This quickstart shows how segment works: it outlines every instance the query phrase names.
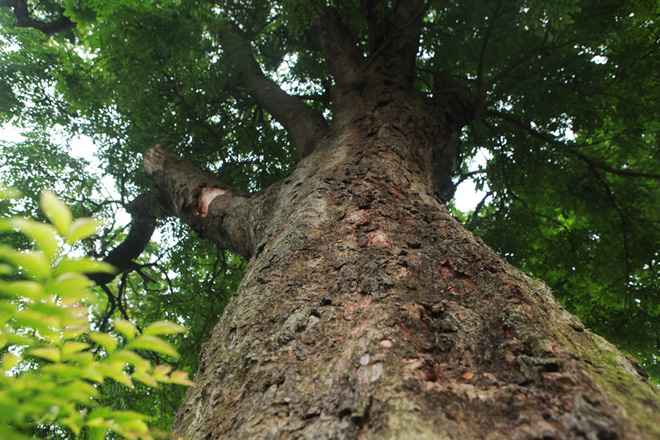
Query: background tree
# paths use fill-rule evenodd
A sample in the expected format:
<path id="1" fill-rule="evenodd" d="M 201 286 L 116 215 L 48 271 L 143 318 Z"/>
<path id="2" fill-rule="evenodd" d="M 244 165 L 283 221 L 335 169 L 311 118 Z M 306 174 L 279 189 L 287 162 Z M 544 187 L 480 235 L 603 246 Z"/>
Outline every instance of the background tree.
<path id="1" fill-rule="evenodd" d="M 112 226 L 87 248 L 123 269 L 120 278 L 104 286 L 109 305 L 98 317 L 101 328 L 113 313 L 138 321 L 147 317 L 176 317 L 194 331 L 179 347 L 186 368 L 196 369 L 197 350 L 222 311 L 243 267 L 238 257 L 218 250 L 228 248 L 252 260 L 240 295 L 207 349 L 193 402 L 223 398 L 228 420 L 207 413 L 208 429 L 231 433 L 263 430 L 311 432 L 309 426 L 347 436 L 418 428 L 421 434 L 474 435 L 495 430 L 502 435 L 642 436 L 646 425 L 611 416 L 619 405 L 633 418 L 645 412 L 620 400 L 611 378 L 619 374 L 633 396 L 653 401 L 649 390 L 629 377 L 619 355 L 599 351 L 591 334 L 548 301 L 543 287 L 506 267 L 450 220 L 437 200 L 450 200 L 454 183 L 473 178 L 487 195 L 472 213 L 461 214 L 466 225 L 515 265 L 551 284 L 560 300 L 589 326 L 639 358 L 650 373 L 657 375 L 658 322 L 658 102 L 659 41 L 656 2 L 537 1 L 460 3 L 435 1 L 233 2 L 31 2 L 2 1 L 4 49 L 0 69 L 3 118 L 26 128 L 24 141 L 3 147 L 5 179 L 30 194 L 57 181 L 83 214 L 106 214 L 125 206 L 133 216 L 132 234 Z M 69 139 L 81 134 L 93 138 L 102 170 L 115 179 L 116 191 L 99 192 L 100 176 L 91 177 L 83 162 L 69 156 L 54 133 Z M 305 382 L 295 402 L 282 400 L 296 377 L 327 377 L 340 393 L 329 397 L 330 406 L 314 405 L 312 388 L 325 386 Z M 167 223 L 160 243 L 138 258 L 147 236 L 161 216 L 177 216 L 213 243 L 199 241 L 177 223 Z M 407 387 L 427 399 L 415 404 L 429 425 L 382 395 Z M 157 142 L 213 174 L 205 174 L 163 149 L 150 149 L 145 176 L 138 155 Z M 488 392 L 511 407 L 510 419 L 490 401 L 488 413 L 478 406 Z M 371 327 L 367 348 L 346 336 Z M 235 376 L 238 382 L 219 385 L 202 372 Z M 228 190 L 209 208 L 204 188 Z M 198 429 L 187 416 L 191 403 L 180 413 L 179 429 Z M 347 234 L 358 240 L 341 251 L 319 247 L 342 243 Z M 314 261 L 314 276 L 290 269 Z M 382 386 L 381 371 L 404 382 Z M 146 196 L 147 175 L 157 183 L 158 191 Z M 334 366 L 341 374 L 311 369 L 310 365 Z M 304 237 L 284 234 L 286 224 L 293 224 Z M 260 402 L 263 415 L 257 420 L 250 402 Z M 115 247 L 126 236 L 142 243 Z M 289 310 L 260 309 L 271 301 Z M 390 318 L 379 325 L 371 321 L 379 313 Z M 278 376 L 264 366 L 270 362 L 283 372 Z M 603 371 L 608 380 L 595 378 L 592 369 Z M 386 328 L 400 329 L 404 336 L 387 334 Z M 293 365 L 283 369 L 283 352 Z M 233 400 L 241 389 L 250 397 Z M 319 299 L 306 288 L 325 292 Z"/>

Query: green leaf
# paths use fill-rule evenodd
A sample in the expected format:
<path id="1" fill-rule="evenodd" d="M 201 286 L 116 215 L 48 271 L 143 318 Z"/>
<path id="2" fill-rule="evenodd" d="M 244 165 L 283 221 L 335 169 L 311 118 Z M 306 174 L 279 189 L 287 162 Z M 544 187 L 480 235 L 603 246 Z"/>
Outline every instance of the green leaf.
<path id="1" fill-rule="evenodd" d="M 113 352 L 117 346 L 117 342 L 114 337 L 107 333 L 94 332 L 90 332 L 89 337 L 91 340 L 98 344 L 109 354 Z"/>
<path id="2" fill-rule="evenodd" d="M 157 365 L 154 369 L 153 374 L 153 378 L 158 381 L 161 382 L 166 382 L 169 380 L 168 379 L 167 375 L 172 371 L 172 367 L 168 365 Z"/>
<path id="3" fill-rule="evenodd" d="M 40 348 L 35 348 L 28 350 L 28 353 L 34 356 L 49 360 L 53 362 L 61 362 L 61 353 L 59 349 L 51 347 L 42 347 Z"/>
<path id="4" fill-rule="evenodd" d="M 16 281 L 9 283 L 0 283 L 0 292 L 16 297 L 23 297 L 31 299 L 34 301 L 38 301 L 45 297 L 46 293 L 43 284 L 33 281 Z"/>
<path id="5" fill-rule="evenodd" d="M 131 322 L 123 319 L 118 318 L 113 321 L 114 329 L 122 334 L 125 338 L 129 340 L 134 338 L 137 330 L 135 325 Z"/>
<path id="6" fill-rule="evenodd" d="M 84 325 L 70 325 L 65 328 L 63 332 L 63 339 L 72 339 L 77 337 L 87 332 L 90 328 L 90 324 Z"/>
<path id="7" fill-rule="evenodd" d="M 131 375 L 132 378 L 141 382 L 151 387 L 156 388 L 158 387 L 158 381 L 156 380 L 150 375 L 146 372 L 142 371 L 138 371 Z"/>
<path id="8" fill-rule="evenodd" d="M 64 359 L 67 359 L 68 355 L 74 354 L 89 348 L 91 346 L 86 343 L 73 341 L 69 341 L 64 343 L 62 347 L 62 354 Z"/>
<path id="9" fill-rule="evenodd" d="M 89 432 L 91 440 L 105 440 L 107 431 L 104 427 L 100 426 L 93 426 L 89 423 L 86 425 L 90 427 L 88 432 Z"/>
<path id="10" fill-rule="evenodd" d="M 126 363 L 121 361 L 106 361 L 96 366 L 96 370 L 104 376 L 114 380 L 120 383 L 129 388 L 133 388 L 133 384 L 129 376 L 124 371 Z"/>
<path id="11" fill-rule="evenodd" d="M 72 244 L 80 240 L 91 236 L 94 232 L 94 230 L 101 224 L 97 220 L 90 218 L 80 218 L 73 221 L 65 237 L 67 243 Z"/>
<path id="12" fill-rule="evenodd" d="M 126 346 L 127 348 L 148 350 L 163 354 L 169 355 L 178 360 L 179 355 L 175 349 L 166 341 L 156 336 L 148 335 L 143 335 L 129 342 Z"/>
<path id="13" fill-rule="evenodd" d="M 49 260 L 42 252 L 28 251 L 19 252 L 14 250 L 8 246 L 2 245 L 0 248 L 0 257 L 5 259 L 17 266 L 22 267 L 26 272 L 28 274 L 38 279 L 43 279 L 49 277 L 51 272 L 49 264 Z"/>
<path id="14" fill-rule="evenodd" d="M 13 274 L 15 270 L 14 269 L 13 267 L 5 264 L 0 263 L 0 275 L 9 275 Z"/>
<path id="15" fill-rule="evenodd" d="M 72 214 L 70 210 L 52 191 L 46 190 L 41 193 L 40 204 L 42 209 L 55 228 L 56 228 L 60 235 L 65 236 L 72 222 Z"/>
<path id="16" fill-rule="evenodd" d="M 74 272 L 65 272 L 57 277 L 55 280 L 49 281 L 46 285 L 46 290 L 48 293 L 63 296 L 74 296 L 81 299 L 90 296 L 87 289 L 92 286 L 92 282 L 83 274 Z"/>
<path id="17" fill-rule="evenodd" d="M 21 359 L 21 357 L 11 353 L 5 353 L 2 358 L 2 360 L 0 363 L 1 367 L 4 372 L 8 371 L 14 367 Z"/>
<path id="18" fill-rule="evenodd" d="M 67 358 L 62 358 L 68 362 L 76 364 L 82 367 L 87 367 L 91 365 L 96 362 L 95 358 L 93 353 L 88 351 L 79 352 L 70 354 L 65 357 Z"/>
<path id="19" fill-rule="evenodd" d="M 72 412 L 70 415 L 62 419 L 62 424 L 67 427 L 77 436 L 79 435 L 81 431 L 84 424 L 84 416 L 77 412 Z"/>
<path id="20" fill-rule="evenodd" d="M 15 314 L 15 321 L 17 325 L 35 329 L 40 332 L 41 335 L 45 337 L 52 336 L 54 332 L 53 328 L 58 327 L 61 322 L 57 317 L 53 317 L 48 314 L 37 312 L 29 309 L 27 310 L 21 310 Z"/>
<path id="21" fill-rule="evenodd" d="M 170 374 L 170 378 L 169 382 L 185 386 L 194 386 L 195 383 L 188 379 L 188 373 L 184 371 L 179 370 L 175 370 Z"/>
<path id="22" fill-rule="evenodd" d="M 57 231 L 53 226 L 39 222 L 21 218 L 12 218 L 10 221 L 11 225 L 15 227 L 34 240 L 37 247 L 42 250 L 49 259 L 56 253 L 58 246 Z"/>
<path id="23" fill-rule="evenodd" d="M 123 349 L 116 351 L 110 356 L 109 360 L 113 360 L 122 361 L 130 364 L 135 366 L 136 370 L 143 371 L 148 371 L 151 366 L 150 362 L 131 350 Z"/>
<path id="24" fill-rule="evenodd" d="M 20 191 L 15 188 L 0 188 L 0 200 L 2 200 L 21 197 L 21 195 Z"/>
<path id="25" fill-rule="evenodd" d="M 186 328 L 180 325 L 167 321 L 158 321 L 149 325 L 143 332 L 144 335 L 160 335 L 171 334 L 184 333 L 186 330 Z"/>
<path id="26" fill-rule="evenodd" d="M 70 383 L 54 388 L 54 394 L 79 403 L 86 404 L 90 404 L 92 399 L 98 397 L 99 393 L 97 389 L 91 385 L 80 380 L 77 380 Z"/>
<path id="27" fill-rule="evenodd" d="M 69 272 L 88 273 L 95 273 L 99 272 L 108 273 L 115 273 L 116 269 L 110 264 L 95 260 L 91 258 L 84 257 L 72 259 L 73 258 L 64 257 L 60 263 L 56 265 L 53 272 L 57 275 Z"/>

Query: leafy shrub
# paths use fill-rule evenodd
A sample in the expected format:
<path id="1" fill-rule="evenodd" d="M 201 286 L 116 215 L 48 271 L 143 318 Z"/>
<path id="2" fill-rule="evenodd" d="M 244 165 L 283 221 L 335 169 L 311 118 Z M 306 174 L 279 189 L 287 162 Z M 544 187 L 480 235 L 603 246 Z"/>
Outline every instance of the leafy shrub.
<path id="1" fill-rule="evenodd" d="M 148 416 L 130 411 L 118 411 L 99 405 L 99 385 L 109 378 L 130 388 L 135 380 L 156 388 L 159 382 L 191 385 L 186 372 L 176 371 L 166 365 L 154 365 L 138 353 L 144 349 L 178 358 L 176 350 L 159 335 L 182 333 L 184 328 L 176 324 L 164 321 L 152 323 L 139 334 L 135 325 L 126 320 L 115 319 L 113 334 L 94 331 L 88 307 L 98 302 L 89 288 L 91 283 L 84 273 L 114 271 L 113 266 L 85 257 L 73 258 L 65 254 L 65 247 L 91 235 L 98 224 L 91 218 L 73 219 L 70 210 L 52 192 L 44 192 L 41 197 L 41 207 L 51 224 L 20 218 L 0 218 L 0 233 L 18 230 L 34 242 L 35 250 L 19 250 L 7 245 L 0 245 L 0 332 L 0 438 L 7 440 L 32 438 L 39 431 L 47 428 L 64 434 L 68 432 L 94 439 L 103 439 L 109 431 L 130 439 L 149 439 L 154 437 L 146 423 Z M 0 200 L 16 196 L 12 191 L 0 192 Z"/>

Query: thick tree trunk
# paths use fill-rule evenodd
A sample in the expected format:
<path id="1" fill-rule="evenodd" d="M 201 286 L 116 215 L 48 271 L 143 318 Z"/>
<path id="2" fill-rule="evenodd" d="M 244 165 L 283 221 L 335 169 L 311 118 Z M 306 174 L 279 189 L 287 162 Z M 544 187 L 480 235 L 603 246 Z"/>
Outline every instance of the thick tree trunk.
<path id="1" fill-rule="evenodd" d="M 546 285 L 514 269 L 454 219 L 434 195 L 433 175 L 449 157 L 446 147 L 455 141 L 456 122 L 444 113 L 448 109 L 410 90 L 388 90 L 384 87 L 337 97 L 342 109 L 313 154 L 304 159 L 286 180 L 260 194 L 232 204 L 259 224 L 229 227 L 231 194 L 221 192 L 206 201 L 177 203 L 183 213 L 186 203 L 204 205 L 204 218 L 189 222 L 223 247 L 227 230 L 239 236 L 237 250 L 251 259 L 242 284 L 203 350 L 201 367 L 174 424 L 174 431 L 184 439 L 399 439 L 641 439 L 660 438 L 660 398 L 656 388 L 640 375 L 637 365 L 590 331 L 557 303 Z M 199 180 L 185 194 L 194 198 L 204 191 L 209 182 Z M 150 174 L 172 172 L 156 166 Z M 215 230 L 225 230 L 223 238 L 215 237 Z"/>

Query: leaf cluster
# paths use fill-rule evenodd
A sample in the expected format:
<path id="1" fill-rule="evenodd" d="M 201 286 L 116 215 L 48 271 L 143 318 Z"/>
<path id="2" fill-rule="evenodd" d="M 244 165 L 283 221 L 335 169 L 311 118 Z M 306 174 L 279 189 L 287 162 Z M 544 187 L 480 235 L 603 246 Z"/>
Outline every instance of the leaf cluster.
<path id="1" fill-rule="evenodd" d="M 90 310 L 99 302 L 90 290 L 90 282 L 84 274 L 89 272 L 114 271 L 113 267 L 86 257 L 71 258 L 65 254 L 65 247 L 91 235 L 98 225 L 95 220 L 84 218 L 74 220 L 70 210 L 50 192 L 43 192 L 40 205 L 51 224 L 16 217 L 0 220 L 1 230 L 16 229 L 33 241 L 37 249 L 20 251 L 4 244 L 0 249 L 0 269 L 4 279 L 0 280 L 0 400 L 0 435 L 4 439 L 24 439 L 44 431 L 48 425 L 56 432 L 83 435 L 87 438 L 103 439 L 110 430 L 126 438 L 152 438 L 153 434 L 146 423 L 151 417 L 131 411 L 118 411 L 98 403 L 102 397 L 100 387 L 109 379 L 132 389 L 134 379 L 155 388 L 160 383 L 191 385 L 184 371 L 174 371 L 170 365 L 154 365 L 140 353 L 145 351 L 159 353 L 175 359 L 179 356 L 176 350 L 160 336 L 181 333 L 185 330 L 182 326 L 166 321 L 157 321 L 148 326 L 139 335 L 135 324 L 118 318 L 113 321 L 114 333 L 95 331 L 90 320 Z M 6 191 L 2 197 L 17 195 Z"/>

